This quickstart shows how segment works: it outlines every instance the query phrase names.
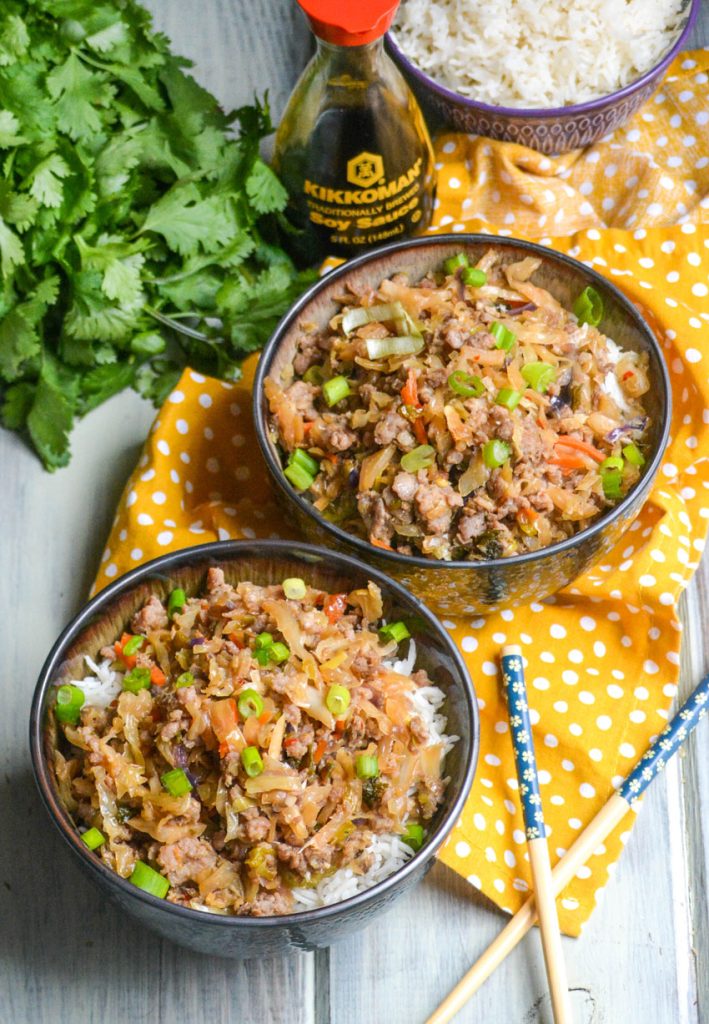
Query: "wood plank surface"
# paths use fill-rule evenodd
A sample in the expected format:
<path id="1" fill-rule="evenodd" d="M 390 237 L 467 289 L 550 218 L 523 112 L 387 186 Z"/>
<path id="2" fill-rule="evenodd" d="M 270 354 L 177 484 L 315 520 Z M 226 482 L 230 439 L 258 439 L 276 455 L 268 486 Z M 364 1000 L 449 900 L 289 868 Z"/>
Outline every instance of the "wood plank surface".
<path id="1" fill-rule="evenodd" d="M 92 414 L 75 432 L 71 467 L 49 476 L 16 437 L 0 430 L 0 561 L 5 634 L 0 725 L 0 922 L 0 1024 L 63 1024 L 145 1022 L 160 1024 L 413 1024 L 423 1020 L 501 927 L 504 916 L 450 870 L 436 864 L 423 884 L 365 931 L 325 952 L 244 964 L 196 956 L 151 935 L 102 902 L 50 828 L 32 781 L 27 744 L 28 709 L 34 682 L 45 655 L 62 626 L 84 601 L 125 479 L 134 462 L 154 411 L 133 394 L 124 394 Z M 565 942 L 579 1024 L 709 1024 L 709 767 L 706 724 L 666 780 L 654 785 L 625 854 L 581 940 Z M 269 88 L 276 119 L 310 48 L 309 36 L 291 0 L 205 0 L 149 0 L 158 26 L 170 36 L 176 49 L 196 61 L 195 75 L 230 108 Z M 461 1024 L 547 1024 L 551 1021 L 538 936 L 532 933 L 459 1017 Z M 704 561 L 684 600 L 683 693 L 708 668 L 706 622 L 709 615 L 709 571 Z M 693 41 L 695 46 L 709 42 L 709 5 L 705 0 Z"/>

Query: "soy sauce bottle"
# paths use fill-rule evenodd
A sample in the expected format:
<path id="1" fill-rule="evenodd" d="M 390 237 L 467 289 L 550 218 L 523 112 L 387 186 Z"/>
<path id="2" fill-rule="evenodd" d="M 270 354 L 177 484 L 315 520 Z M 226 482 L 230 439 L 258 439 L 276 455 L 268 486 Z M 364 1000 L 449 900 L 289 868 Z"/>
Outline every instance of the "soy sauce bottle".
<path id="1" fill-rule="evenodd" d="M 385 0 L 298 0 L 317 39 L 317 50 L 294 89 L 277 132 L 273 164 L 289 194 L 289 217 L 300 231 L 290 239 L 294 256 L 310 263 L 329 255 L 351 256 L 423 230 L 431 219 L 434 185 L 432 148 L 422 114 L 411 90 L 382 47 L 384 35 L 391 24 L 399 2 Z"/>

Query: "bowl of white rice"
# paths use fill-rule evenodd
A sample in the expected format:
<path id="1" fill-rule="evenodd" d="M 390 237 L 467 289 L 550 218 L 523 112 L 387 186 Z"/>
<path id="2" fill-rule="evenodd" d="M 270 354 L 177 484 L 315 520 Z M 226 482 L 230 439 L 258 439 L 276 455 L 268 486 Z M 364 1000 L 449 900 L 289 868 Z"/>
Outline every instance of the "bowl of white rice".
<path id="1" fill-rule="evenodd" d="M 481 4 L 476 0 L 403 0 L 387 42 L 388 50 L 412 86 L 429 120 L 440 130 L 449 129 L 523 144 L 550 155 L 589 145 L 625 123 L 656 89 L 664 73 L 684 44 L 696 20 L 701 0 L 499 0 L 495 5 Z"/>

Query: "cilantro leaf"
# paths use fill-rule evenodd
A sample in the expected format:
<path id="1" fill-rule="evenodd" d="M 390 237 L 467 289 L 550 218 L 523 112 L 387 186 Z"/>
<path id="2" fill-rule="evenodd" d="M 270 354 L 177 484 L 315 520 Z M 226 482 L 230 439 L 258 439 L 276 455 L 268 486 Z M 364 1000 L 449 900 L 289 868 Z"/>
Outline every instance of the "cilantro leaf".
<path id="1" fill-rule="evenodd" d="M 0 110 L 0 148 L 7 148 L 20 145 L 27 140 L 19 133 L 20 129 L 20 123 L 16 116 L 9 110 Z"/>
<path id="2" fill-rule="evenodd" d="M 58 154 L 52 154 L 37 165 L 30 175 L 30 194 L 42 205 L 46 207 L 55 208 L 60 206 L 63 198 L 63 188 L 62 179 L 66 178 L 70 172 L 69 168 L 65 161 Z"/>
<path id="3" fill-rule="evenodd" d="M 257 158 L 246 181 L 246 190 L 252 205 L 257 212 L 262 214 L 271 213 L 283 209 L 287 199 L 286 191 L 273 171 L 261 160 Z"/>
<path id="4" fill-rule="evenodd" d="M 45 465 L 50 471 L 68 464 L 70 456 L 69 436 L 74 420 L 73 404 L 68 389 L 62 385 L 61 375 L 51 361 L 47 360 L 43 365 L 26 421 L 29 434 Z"/>

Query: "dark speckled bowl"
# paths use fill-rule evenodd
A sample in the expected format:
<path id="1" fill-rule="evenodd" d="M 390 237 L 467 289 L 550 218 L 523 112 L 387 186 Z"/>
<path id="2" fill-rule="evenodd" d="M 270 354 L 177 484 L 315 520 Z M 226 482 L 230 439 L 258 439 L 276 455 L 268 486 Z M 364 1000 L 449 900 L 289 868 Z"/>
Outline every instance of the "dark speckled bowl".
<path id="1" fill-rule="evenodd" d="M 533 243 L 487 236 L 461 234 L 419 238 L 391 245 L 352 260 L 323 277 L 301 298 L 281 322 L 260 359 L 253 393 L 255 428 L 265 460 L 285 509 L 309 538 L 352 553 L 401 581 L 440 614 L 475 614 L 543 598 L 569 584 L 612 547 L 640 509 L 658 469 L 669 434 L 671 399 L 669 376 L 655 335 L 630 301 L 605 278 L 574 259 Z M 644 474 L 623 500 L 578 534 L 539 551 L 493 560 L 447 562 L 380 549 L 324 519 L 308 499 L 297 493 L 283 475 L 281 458 L 269 421 L 263 381 L 290 369 L 297 346 L 300 323 L 309 321 L 324 327 L 338 309 L 335 300 L 348 280 L 363 288 L 376 287 L 386 276 L 402 271 L 415 281 L 457 252 L 465 251 L 474 263 L 492 246 L 502 250 L 510 261 L 537 255 L 543 262 L 531 280 L 549 290 L 567 310 L 585 287 L 591 284 L 603 298 L 605 311 L 600 328 L 624 349 L 647 352 L 652 386 L 644 401 L 652 420 L 649 438 L 650 448 Z"/>
<path id="2" fill-rule="evenodd" d="M 684 25 L 675 41 L 657 64 L 640 77 L 616 92 L 592 101 L 560 108 L 510 108 L 486 104 L 463 96 L 443 86 L 413 64 L 400 49 L 392 32 L 386 38 L 388 51 L 406 77 L 430 122 L 438 130 L 460 131 L 518 143 L 548 154 L 555 154 L 590 145 L 628 121 L 659 85 L 660 80 L 670 63 L 681 50 L 698 16 L 701 0 L 684 0 Z"/>
<path id="3" fill-rule="evenodd" d="M 87 874 L 115 904 L 164 937 L 196 951 L 217 956 L 245 959 L 324 947 L 366 925 L 425 875 L 435 854 L 458 819 L 472 783 L 478 753 L 479 731 L 477 702 L 464 662 L 446 631 L 420 602 L 384 575 L 348 557 L 303 544 L 273 541 L 213 543 L 166 555 L 130 572 L 96 596 L 64 630 L 45 662 L 36 687 L 31 710 L 30 739 L 33 767 L 43 801 L 52 821 Z M 446 772 L 450 779 L 442 804 L 431 823 L 428 841 L 404 867 L 379 884 L 354 897 L 328 907 L 285 916 L 262 918 L 220 916 L 178 906 L 145 893 L 106 867 L 96 853 L 89 852 L 58 795 L 52 770 L 53 740 L 46 727 L 46 709 L 55 684 L 84 676 L 83 654 L 95 657 L 102 646 L 117 637 L 152 592 L 163 598 L 176 586 L 184 587 L 189 596 L 202 588 L 209 566 L 222 566 L 228 582 L 246 580 L 261 584 L 275 583 L 296 575 L 329 592 L 340 592 L 376 582 L 382 591 L 385 613 L 391 620 L 405 619 L 417 644 L 417 663 L 447 695 L 443 709 L 448 718 L 448 732 L 461 738 L 446 759 Z"/>

